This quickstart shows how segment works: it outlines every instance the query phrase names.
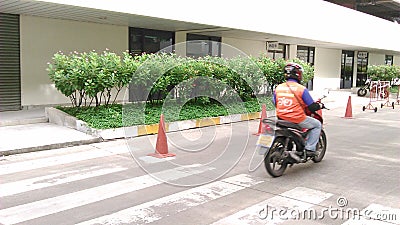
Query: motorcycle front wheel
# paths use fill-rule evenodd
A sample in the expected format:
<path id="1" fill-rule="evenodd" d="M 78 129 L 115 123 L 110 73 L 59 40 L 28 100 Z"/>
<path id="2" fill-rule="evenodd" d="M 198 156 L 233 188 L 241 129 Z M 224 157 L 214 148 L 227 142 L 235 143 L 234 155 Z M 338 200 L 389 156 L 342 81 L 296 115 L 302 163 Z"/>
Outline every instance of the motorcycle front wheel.
<path id="1" fill-rule="evenodd" d="M 357 91 L 357 95 L 361 97 L 362 97 L 366 96 L 367 92 L 367 89 L 363 88 L 361 88 Z"/>
<path id="2" fill-rule="evenodd" d="M 316 151 L 316 155 L 313 159 L 312 157 L 313 162 L 317 163 L 321 161 L 322 161 L 323 158 L 326 152 L 327 146 L 327 142 L 326 135 L 324 131 L 325 130 L 321 130 L 321 133 L 318 144 L 317 145 Z"/>
<path id="3" fill-rule="evenodd" d="M 283 137 L 277 137 L 274 141 L 273 145 L 265 155 L 264 162 L 267 172 L 273 177 L 278 177 L 282 176 L 287 167 L 287 162 L 283 155 L 285 143 L 285 138 Z"/>

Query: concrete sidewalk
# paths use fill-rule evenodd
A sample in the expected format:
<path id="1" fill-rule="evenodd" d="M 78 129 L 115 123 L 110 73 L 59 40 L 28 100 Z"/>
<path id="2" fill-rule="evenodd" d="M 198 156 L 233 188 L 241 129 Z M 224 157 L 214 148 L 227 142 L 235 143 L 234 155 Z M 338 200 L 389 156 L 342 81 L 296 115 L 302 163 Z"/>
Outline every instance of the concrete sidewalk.
<path id="1" fill-rule="evenodd" d="M 39 109 L 33 109 L 16 111 L 0 112 L 0 156 L 14 154 L 51 149 L 84 144 L 99 142 L 100 139 L 66 127 L 56 125 L 48 122 L 48 118 L 46 118 L 44 108 Z"/>
<path id="2" fill-rule="evenodd" d="M 44 123 L 48 122 L 48 120 L 45 115 L 45 109 L 43 108 L 37 108 L 33 109 L 16 111 L 12 111 L 0 112 L 0 127 L 7 126 L 22 125 L 27 124 L 40 123 Z"/>

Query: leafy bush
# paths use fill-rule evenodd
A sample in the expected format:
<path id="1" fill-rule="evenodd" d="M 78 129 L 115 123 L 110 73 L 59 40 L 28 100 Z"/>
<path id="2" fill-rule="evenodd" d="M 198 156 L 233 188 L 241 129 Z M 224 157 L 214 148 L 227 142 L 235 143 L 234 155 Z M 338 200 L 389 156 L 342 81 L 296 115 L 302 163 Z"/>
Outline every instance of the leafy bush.
<path id="1" fill-rule="evenodd" d="M 369 78 L 373 81 L 391 81 L 396 78 L 400 78 L 400 66 L 378 65 L 372 65 L 368 66 L 367 74 Z"/>
<path id="2" fill-rule="evenodd" d="M 56 53 L 53 58 L 53 63 L 48 65 L 49 76 L 59 91 L 71 99 L 72 105 L 76 107 L 103 104 L 107 105 L 114 103 L 120 91 L 130 83 L 130 90 L 133 94 L 133 102 L 147 101 L 155 104 L 170 94 L 181 101 L 186 102 L 193 98 L 195 102 L 209 103 L 211 98 L 224 101 L 236 101 L 239 96 L 241 100 L 248 101 L 257 96 L 267 88 L 272 89 L 277 85 L 285 80 L 283 68 L 287 61 L 280 59 L 275 61 L 263 55 L 257 58 L 239 57 L 228 59 L 208 56 L 196 59 L 179 57 L 173 54 L 162 53 L 158 54 L 145 54 L 132 56 L 125 51 L 121 57 L 114 53 L 105 51 L 100 54 L 94 52 L 80 53 L 75 52 L 68 55 L 61 53 Z M 305 69 L 303 83 L 308 82 L 314 75 L 313 67 L 306 63 L 297 59 L 293 61 L 302 65 Z M 111 94 L 113 89 L 117 90 L 113 102 Z"/>
<path id="3" fill-rule="evenodd" d="M 61 93 L 70 98 L 72 105 L 77 107 L 91 105 L 94 100 L 97 107 L 103 102 L 107 105 L 111 103 L 111 92 L 114 87 L 117 91 L 117 95 L 121 91 L 123 87 L 128 85 L 130 81 L 132 72 L 136 70 L 137 66 L 131 59 L 130 55 L 125 53 L 122 62 L 120 57 L 114 53 L 105 51 L 100 55 L 94 51 L 87 53 L 80 53 L 74 52 L 69 55 L 65 55 L 60 52 L 55 54 L 53 58 L 53 64 L 49 63 L 47 68 L 50 78 L 55 84 L 55 86 Z M 117 96 L 115 96 L 114 103 Z"/>
<path id="4" fill-rule="evenodd" d="M 314 67 L 310 65 L 310 64 L 299 59 L 286 60 L 282 59 L 274 60 L 265 56 L 262 56 L 256 59 L 255 59 L 259 68 L 261 69 L 265 76 L 270 87 L 273 88 L 279 84 L 285 81 L 284 70 L 285 65 L 289 62 L 294 62 L 299 64 L 303 67 L 304 71 L 303 75 L 302 84 L 305 84 L 312 79 L 313 79 L 314 75 Z"/>

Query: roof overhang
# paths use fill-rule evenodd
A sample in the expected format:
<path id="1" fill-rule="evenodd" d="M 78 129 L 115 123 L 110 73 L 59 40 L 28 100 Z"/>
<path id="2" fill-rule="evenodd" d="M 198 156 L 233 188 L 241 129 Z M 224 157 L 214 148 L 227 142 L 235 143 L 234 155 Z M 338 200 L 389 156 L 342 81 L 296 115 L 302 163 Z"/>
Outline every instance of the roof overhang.
<path id="1" fill-rule="evenodd" d="M 376 52 L 383 52 L 387 54 L 400 54 L 400 45 L 398 41 L 400 34 L 400 26 L 391 22 L 365 14 L 326 2 L 318 0 L 299 1 L 295 0 L 265 0 L 248 2 L 230 1 L 228 6 L 225 1 L 204 0 L 195 4 L 177 0 L 165 1 L 103 0 L 1 0 L 0 5 L 0 12 L 7 13 L 88 22 L 174 31 L 185 31 L 210 35 L 262 41 L 279 41 L 289 44 L 308 45 L 327 48 Z M 289 3 L 293 6 L 289 8 L 299 8 L 299 16 L 291 14 L 285 16 L 285 9 Z"/>

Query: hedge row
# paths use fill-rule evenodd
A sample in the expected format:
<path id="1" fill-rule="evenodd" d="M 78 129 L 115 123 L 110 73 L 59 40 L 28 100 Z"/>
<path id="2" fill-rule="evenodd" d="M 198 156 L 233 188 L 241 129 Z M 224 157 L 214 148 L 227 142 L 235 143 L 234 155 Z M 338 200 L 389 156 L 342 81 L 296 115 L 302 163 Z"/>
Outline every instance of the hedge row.
<path id="1" fill-rule="evenodd" d="M 400 78 L 400 66 L 392 65 L 394 66 L 388 65 L 370 65 L 372 66 L 368 66 L 367 75 L 372 81 L 391 81 L 397 78 Z"/>
<path id="2" fill-rule="evenodd" d="M 169 95 L 186 100 L 194 98 L 198 98 L 206 101 L 210 98 L 219 99 L 226 99 L 239 97 L 244 101 L 271 90 L 278 84 L 284 81 L 283 68 L 287 61 L 281 59 L 275 61 L 265 56 L 255 57 L 239 57 L 228 59 L 217 57 L 192 58 L 163 53 L 157 54 L 146 54 L 133 56 L 126 52 L 120 56 L 115 53 L 107 51 L 100 53 L 94 51 L 87 53 L 71 53 L 67 55 L 59 52 L 54 55 L 52 62 L 48 64 L 48 70 L 51 81 L 55 83 L 55 87 L 63 94 L 71 99 L 72 105 L 77 107 L 95 104 L 97 106 L 101 104 L 107 105 L 113 103 L 122 89 L 128 86 L 134 95 L 130 98 L 135 101 L 151 101 L 155 99 L 162 99 Z M 306 63 L 297 59 L 293 61 L 301 64 L 306 69 L 303 80 L 304 84 L 314 77 L 313 67 Z M 112 92 L 113 88 L 117 92 Z"/>

